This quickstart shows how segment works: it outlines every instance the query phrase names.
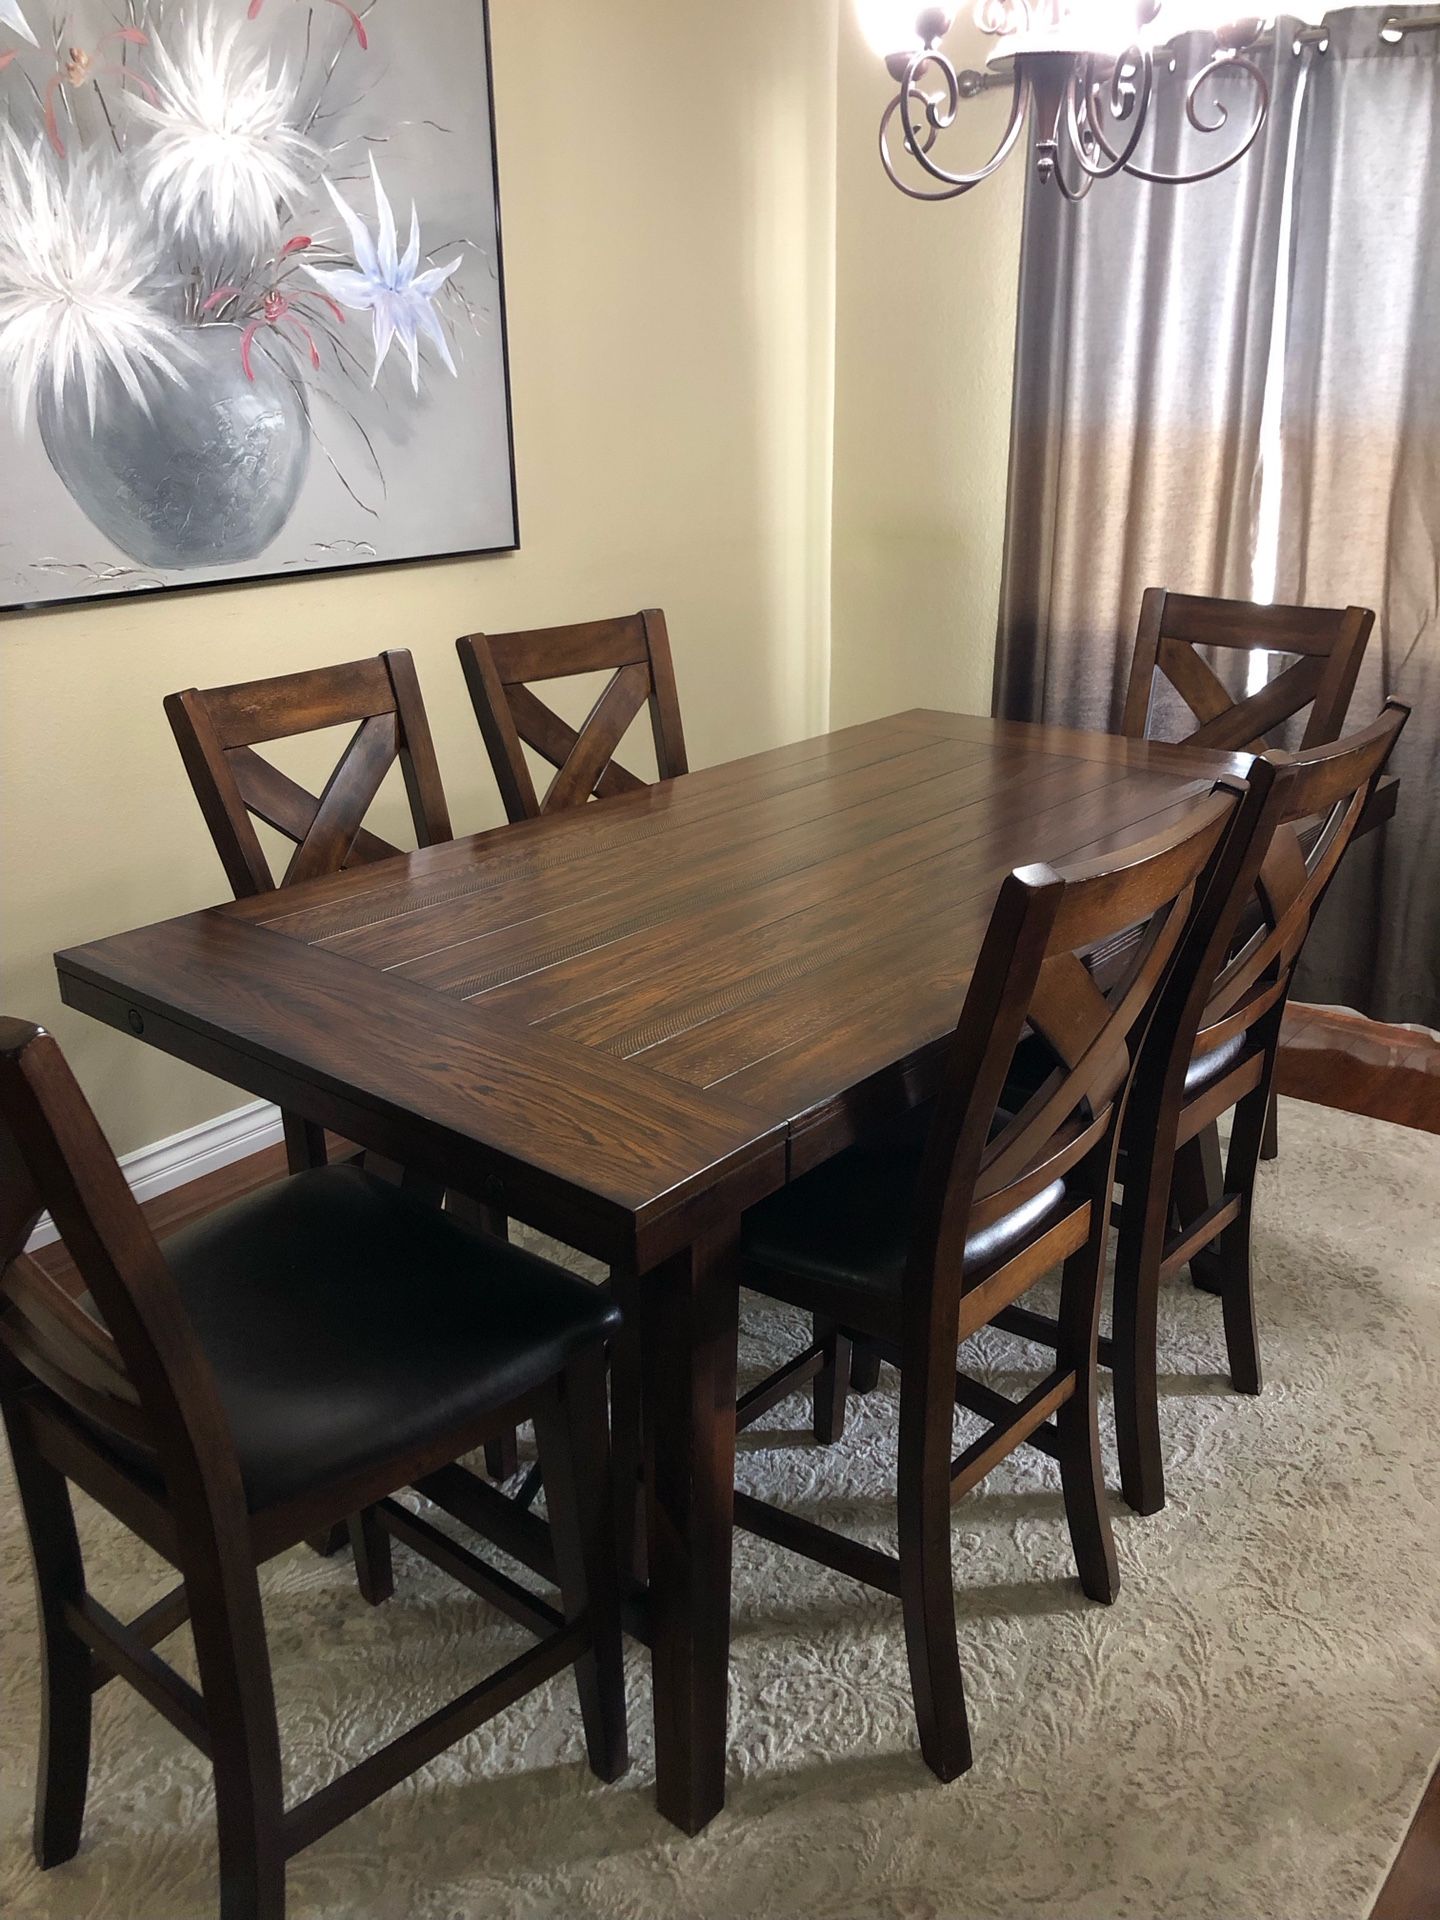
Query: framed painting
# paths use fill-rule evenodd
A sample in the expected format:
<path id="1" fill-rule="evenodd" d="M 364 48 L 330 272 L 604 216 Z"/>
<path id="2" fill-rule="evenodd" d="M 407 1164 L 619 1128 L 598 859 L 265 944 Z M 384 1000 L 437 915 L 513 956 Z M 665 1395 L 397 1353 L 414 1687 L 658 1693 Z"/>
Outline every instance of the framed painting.
<path id="1" fill-rule="evenodd" d="M 518 544 L 487 4 L 474 0 L 0 0 L 0 607 L 19 608 L 86 598 L 516 548 Z"/>

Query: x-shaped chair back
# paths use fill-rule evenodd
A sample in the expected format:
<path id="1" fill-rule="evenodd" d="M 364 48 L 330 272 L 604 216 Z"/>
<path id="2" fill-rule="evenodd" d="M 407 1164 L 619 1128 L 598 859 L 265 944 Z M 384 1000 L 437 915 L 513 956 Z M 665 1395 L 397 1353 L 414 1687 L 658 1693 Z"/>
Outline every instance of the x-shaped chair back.
<path id="1" fill-rule="evenodd" d="M 158 1455 L 168 1476 L 204 1492 L 238 1519 L 237 1492 L 201 1459 L 200 1435 L 224 1428 L 218 1398 L 163 1256 L 89 1107 L 52 1036 L 20 1020 L 0 1019 L 0 1359 L 16 1380 L 16 1365 L 86 1421 Z M 104 1320 L 91 1314 L 23 1250 L 43 1210 L 49 1209 Z"/>
<path id="2" fill-rule="evenodd" d="M 664 614 L 651 609 L 620 618 L 504 635 L 473 634 L 456 642 L 470 693 L 510 821 L 515 822 L 644 788 L 645 783 L 614 759 L 615 752 L 642 707 L 648 704 L 659 776 L 663 780 L 689 771 Z M 535 695 L 529 683 L 609 670 L 611 677 L 580 727 L 572 727 Z M 524 749 L 527 744 L 557 770 L 542 798 L 538 795 Z"/>
<path id="3" fill-rule="evenodd" d="M 966 999 L 928 1139 L 907 1285 L 911 1300 L 947 1330 L 959 1303 L 962 1256 L 966 1239 L 1031 1201 L 1087 1160 L 1093 1179 L 1092 1207 L 1107 1206 L 1116 1137 L 1131 1073 L 1156 996 L 1214 867 L 1238 802 L 1239 783 L 1225 780 L 1172 827 L 1116 856 L 1058 873 L 1044 866 L 1018 870 L 1004 882 Z M 1017 1045 L 1027 1029 L 1046 1045 L 1056 1064 L 1016 1112 L 994 1125 Z M 1102 989 L 1081 956 L 1134 928 L 1123 966 Z"/>
<path id="4" fill-rule="evenodd" d="M 296 845 L 279 885 L 283 887 L 396 854 L 399 850 L 364 827 L 365 818 L 390 767 L 399 760 L 418 844 L 425 847 L 452 837 L 449 816 L 413 661 L 408 651 L 398 650 L 360 661 L 207 691 L 194 689 L 169 696 L 164 704 L 196 796 L 237 899 L 277 887 L 253 822 L 259 818 Z M 255 751 L 256 745 L 340 725 L 354 725 L 356 729 L 319 797 L 314 795 Z"/>
<path id="5" fill-rule="evenodd" d="M 1218 973 L 1201 971 L 1213 983 L 1200 1020 L 1196 1044 L 1206 1052 L 1248 1031 L 1283 1003 L 1314 918 L 1356 829 L 1372 789 L 1384 770 L 1409 714 L 1409 707 L 1392 698 L 1372 725 L 1344 741 L 1294 756 L 1278 755 L 1256 765 L 1250 782 L 1259 790 L 1263 811 L 1250 855 L 1231 877 L 1228 954 Z"/>
<path id="6" fill-rule="evenodd" d="M 1155 587 L 1145 592 L 1121 725 L 1123 736 L 1149 738 L 1156 672 L 1163 674 L 1198 722 L 1183 744 L 1225 751 L 1262 751 L 1271 744 L 1267 735 L 1307 707 L 1311 708 L 1301 743 L 1305 749 L 1335 741 L 1341 732 L 1374 620 L 1374 612 L 1356 607 L 1341 609 L 1269 605 L 1177 594 Z M 1202 655 L 1204 648 L 1285 654 L 1296 657 L 1261 688 L 1237 699 Z"/>

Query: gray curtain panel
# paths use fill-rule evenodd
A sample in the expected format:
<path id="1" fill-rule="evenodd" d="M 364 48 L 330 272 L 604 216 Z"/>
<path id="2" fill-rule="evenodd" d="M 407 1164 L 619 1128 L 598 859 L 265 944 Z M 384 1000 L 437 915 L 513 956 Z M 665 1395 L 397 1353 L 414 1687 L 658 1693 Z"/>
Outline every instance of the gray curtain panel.
<path id="1" fill-rule="evenodd" d="M 1279 366 L 1282 452 L 1276 600 L 1375 607 L 1378 627 L 1350 717 L 1366 721 L 1393 690 L 1416 706 L 1397 766 L 1405 781 L 1399 819 L 1351 856 L 1315 930 L 1296 992 L 1303 998 L 1353 1005 L 1379 1018 L 1440 1022 L 1440 848 L 1431 834 L 1440 770 L 1440 32 L 1416 33 L 1394 47 L 1379 41 L 1380 11 L 1337 15 L 1328 52 L 1294 57 L 1287 40 L 1264 57 L 1273 82 L 1270 125 L 1247 160 L 1212 182 L 1177 188 L 1102 181 L 1078 208 L 1031 184 L 1026 203 L 1005 569 L 996 670 L 997 713 L 1104 730 L 1116 727 L 1144 588 L 1251 597 L 1259 500 L 1258 465 L 1279 291 L 1288 301 Z M 1183 122 L 1182 88 L 1201 54 L 1188 46 L 1155 114 L 1164 129 Z M 1208 141 L 1183 127 L 1150 166 L 1201 165 Z M 1161 738 L 1194 723 L 1161 683 L 1151 726 Z M 1294 162 L 1290 246 L 1282 259 L 1287 175 Z M 1245 662 L 1220 654 L 1212 664 L 1231 681 Z M 1225 96 L 1237 121 L 1246 109 L 1240 92 Z"/>
<path id="2" fill-rule="evenodd" d="M 1260 431 L 1272 327 L 1290 122 L 1300 65 L 1287 50 L 1258 56 L 1272 83 L 1271 129 L 1242 164 L 1210 181 L 1174 189 L 1122 177 L 1097 183 L 1078 207 L 1030 178 L 1023 236 L 1006 552 L 997 659 L 996 710 L 1007 717 L 1107 730 L 1118 725 L 1142 593 L 1150 585 L 1244 596 L 1249 589 Z M 1203 36 L 1181 43 L 1176 71 L 1158 80 L 1143 164 L 1166 173 L 1211 165 L 1226 134 L 1200 136 L 1186 122 L 1183 94 L 1205 59 Z M 1235 124 L 1249 125 L 1251 88 L 1237 79 L 1218 91 Z"/>
<path id="3" fill-rule="evenodd" d="M 1399 812 L 1388 828 L 1356 845 L 1336 880 L 1296 980 L 1300 998 L 1360 1007 L 1378 1018 L 1440 1024 L 1440 229 L 1440 31 L 1416 32 L 1392 47 L 1377 36 L 1384 14 L 1369 10 L 1335 17 L 1330 55 L 1316 62 L 1308 78 L 1298 144 L 1293 221 L 1293 277 L 1284 371 L 1278 599 L 1324 604 L 1359 603 L 1376 609 L 1377 625 L 1351 708 L 1352 721 L 1369 718 L 1392 691 L 1414 709 L 1393 764 L 1402 781 Z"/>

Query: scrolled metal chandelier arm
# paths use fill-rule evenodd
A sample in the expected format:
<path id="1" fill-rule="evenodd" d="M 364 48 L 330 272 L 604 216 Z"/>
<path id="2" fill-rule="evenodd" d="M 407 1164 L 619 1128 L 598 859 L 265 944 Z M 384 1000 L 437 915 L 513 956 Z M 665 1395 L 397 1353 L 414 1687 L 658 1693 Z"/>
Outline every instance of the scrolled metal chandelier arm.
<path id="1" fill-rule="evenodd" d="M 1109 179 L 1127 169 L 1146 126 L 1153 94 L 1153 56 L 1146 50 L 1135 46 L 1112 64 L 1107 77 L 1103 64 L 1094 57 L 1079 59 L 1066 94 L 1065 112 L 1073 155 L 1090 181 Z M 1112 148 L 1103 135 L 1103 120 L 1107 118 L 1114 124 L 1130 123 L 1128 138 L 1117 148 Z M 1057 179 L 1063 193 L 1065 184 Z M 1096 160 L 1095 151 L 1104 157 Z"/>
<path id="2" fill-rule="evenodd" d="M 1257 140 L 1268 118 L 1271 93 L 1269 80 L 1261 68 L 1242 53 L 1219 47 L 1211 59 L 1194 76 L 1186 90 L 1185 114 L 1189 124 L 1201 133 L 1218 133 L 1229 123 L 1229 113 L 1223 101 L 1216 99 L 1214 120 L 1208 123 L 1199 116 L 1197 98 L 1205 83 L 1223 73 L 1244 73 L 1253 80 L 1257 92 L 1253 119 L 1244 140 L 1223 159 L 1209 167 L 1181 174 L 1160 173 L 1127 163 L 1125 170 L 1138 179 L 1157 185 L 1181 185 L 1196 184 L 1215 177 L 1243 158 Z"/>
<path id="3" fill-rule="evenodd" d="M 958 173 L 943 167 L 930 157 L 938 137 L 955 123 L 961 101 L 973 91 L 964 83 L 979 76 L 961 75 L 947 57 L 932 47 L 921 51 L 909 60 L 899 78 L 899 89 L 882 116 L 878 138 L 882 162 L 890 181 L 909 197 L 924 201 L 949 200 L 971 190 L 991 176 L 1008 157 L 1024 124 L 1030 101 L 1030 84 L 1017 65 L 1014 77 L 1009 117 L 1000 141 L 989 159 L 972 172 Z M 914 161 L 936 182 L 934 187 L 918 185 L 904 178 L 890 149 L 890 128 L 899 115 L 904 147 Z M 942 92 L 927 91 L 923 83 L 934 76 L 942 82 Z"/>
<path id="4" fill-rule="evenodd" d="M 880 119 L 879 148 L 886 175 L 907 197 L 928 202 L 952 199 L 973 189 L 996 172 L 1016 146 L 1028 120 L 1037 176 L 1071 201 L 1082 200 L 1096 182 L 1125 173 L 1152 185 L 1175 186 L 1204 182 L 1236 165 L 1254 146 L 1269 117 L 1272 84 L 1254 56 L 1277 40 L 1259 17 L 1235 18 L 1214 28 L 1214 52 L 1184 85 L 1184 124 L 1207 137 L 1239 129 L 1218 83 L 1225 76 L 1249 83 L 1250 118 L 1222 158 L 1187 172 L 1165 172 L 1138 162 L 1142 139 L 1159 118 L 1159 73 L 1175 71 L 1175 56 L 1165 51 L 1164 19 L 1169 0 L 1134 0 L 1136 38 L 1122 53 L 1092 39 L 1083 0 L 976 0 L 975 27 L 1000 42 L 982 72 L 958 69 L 939 44 L 955 21 L 954 7 L 930 4 L 909 17 L 906 0 L 861 0 L 862 7 L 886 11 L 898 51 L 882 55 L 897 86 Z M 991 157 L 972 171 L 953 171 L 936 157 L 940 136 L 955 127 L 963 102 L 1002 84 L 1010 87 L 1009 116 Z M 1300 31 L 1291 41 L 1296 54 L 1322 35 Z M 1179 112 L 1179 102 L 1166 91 L 1168 111 Z"/>

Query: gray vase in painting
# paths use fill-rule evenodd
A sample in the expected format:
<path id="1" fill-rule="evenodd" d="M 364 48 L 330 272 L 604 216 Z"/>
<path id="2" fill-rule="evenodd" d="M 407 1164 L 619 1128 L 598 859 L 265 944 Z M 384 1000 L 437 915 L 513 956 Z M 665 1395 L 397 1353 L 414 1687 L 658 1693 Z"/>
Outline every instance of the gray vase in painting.
<path id="1" fill-rule="evenodd" d="M 188 353 L 179 384 L 167 379 L 147 382 L 148 412 L 130 395 L 114 370 L 106 368 L 98 382 L 94 424 L 82 396 L 71 389 L 58 403 L 48 383 L 37 398 L 42 442 L 56 473 L 91 522 L 129 557 L 145 567 L 182 569 L 229 565 L 254 559 L 278 536 L 291 516 L 308 469 L 311 437 L 308 417 L 294 380 L 261 344 L 252 351 L 247 374 L 238 327 L 215 323 L 187 330 Z"/>

